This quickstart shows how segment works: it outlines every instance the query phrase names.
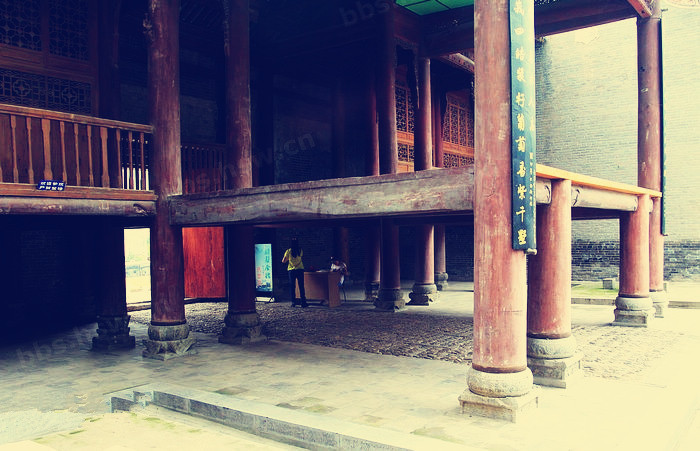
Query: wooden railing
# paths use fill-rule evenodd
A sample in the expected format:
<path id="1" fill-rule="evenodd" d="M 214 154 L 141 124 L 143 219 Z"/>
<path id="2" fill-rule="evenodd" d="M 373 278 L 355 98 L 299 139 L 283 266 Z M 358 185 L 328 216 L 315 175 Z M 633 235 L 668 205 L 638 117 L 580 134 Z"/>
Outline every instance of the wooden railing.
<path id="1" fill-rule="evenodd" d="M 201 144 L 183 143 L 182 148 L 182 168 L 183 194 L 191 194 L 218 191 L 224 189 L 224 173 L 226 165 L 225 161 L 226 149 L 226 145 L 213 143 Z"/>
<path id="2" fill-rule="evenodd" d="M 145 190 L 150 189 L 148 175 L 151 126 L 123 122 L 4 104 L 0 104 L 0 183 L 23 183 L 34 184 L 42 180 L 60 180 L 71 186 L 77 186 Z"/>

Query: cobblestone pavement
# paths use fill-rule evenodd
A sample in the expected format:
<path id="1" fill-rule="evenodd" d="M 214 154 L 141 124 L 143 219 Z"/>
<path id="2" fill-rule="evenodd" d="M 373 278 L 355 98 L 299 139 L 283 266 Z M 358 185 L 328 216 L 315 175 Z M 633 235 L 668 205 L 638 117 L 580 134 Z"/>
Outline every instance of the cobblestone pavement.
<path id="1" fill-rule="evenodd" d="M 375 311 L 370 303 L 348 303 L 337 309 L 313 306 L 306 309 L 291 308 L 289 303 L 258 303 L 257 309 L 264 326 L 264 333 L 269 339 L 339 348 L 372 353 L 465 363 L 471 362 L 473 326 L 472 316 L 457 309 L 458 315 L 446 315 L 442 308 L 458 302 L 452 296 L 445 296 L 433 307 L 411 307 L 396 313 Z M 607 323 L 597 324 L 574 324 L 571 329 L 578 343 L 578 349 L 583 355 L 582 365 L 585 373 L 593 376 L 627 380 L 651 366 L 682 336 L 681 332 L 640 328 L 611 326 Z M 186 318 L 194 332 L 217 334 L 222 330 L 227 303 L 200 303 L 186 305 Z M 149 311 L 132 312 L 132 320 L 146 325 L 150 317 Z M 588 306 L 583 308 L 602 310 L 600 306 Z M 424 309 L 418 314 L 412 314 L 411 309 Z M 612 306 L 602 309 L 612 314 Z"/>

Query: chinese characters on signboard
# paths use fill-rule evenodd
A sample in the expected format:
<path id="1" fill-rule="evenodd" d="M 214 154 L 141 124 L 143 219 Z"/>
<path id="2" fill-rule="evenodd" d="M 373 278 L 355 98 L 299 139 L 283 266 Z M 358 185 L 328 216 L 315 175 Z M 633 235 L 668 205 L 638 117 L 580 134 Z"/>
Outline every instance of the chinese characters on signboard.
<path id="1" fill-rule="evenodd" d="M 510 0 L 511 83 L 511 112 L 512 132 L 511 147 L 512 169 L 512 245 L 514 249 L 532 253 L 536 253 L 535 218 L 536 205 L 535 196 L 536 164 L 535 153 L 536 149 L 535 142 L 536 132 L 535 119 L 536 115 L 535 104 L 535 69 L 534 4 L 532 0 Z"/>
<path id="2" fill-rule="evenodd" d="M 255 257 L 256 291 L 264 293 L 272 293 L 272 273 L 271 250 L 271 244 L 267 243 L 268 244 L 255 244 Z"/>

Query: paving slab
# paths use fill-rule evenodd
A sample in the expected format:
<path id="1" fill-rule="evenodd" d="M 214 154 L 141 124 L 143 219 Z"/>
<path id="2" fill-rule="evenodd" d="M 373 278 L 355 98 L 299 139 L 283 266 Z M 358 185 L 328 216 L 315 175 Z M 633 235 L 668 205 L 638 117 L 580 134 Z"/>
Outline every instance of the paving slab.
<path id="1" fill-rule="evenodd" d="M 580 382 L 567 389 L 541 387 L 538 406 L 514 423 L 461 414 L 458 397 L 466 387 L 466 374 L 469 361 L 472 308 L 469 291 L 455 290 L 428 307 L 416 307 L 397 314 L 376 313 L 360 307 L 330 310 L 326 308 L 292 309 L 287 305 L 270 305 L 266 327 L 287 337 L 247 346 L 232 346 L 218 343 L 216 332 L 196 332 L 198 354 L 164 362 L 141 358 L 142 342 L 147 336 L 146 324 L 133 320 L 131 329 L 137 340 L 137 349 L 101 354 L 88 351 L 96 325 L 89 325 L 39 340 L 0 348 L 0 416 L 0 444 L 26 440 L 44 445 L 40 438 L 60 434 L 76 438 L 92 417 L 109 418 L 108 394 L 152 383 L 165 383 L 227 397 L 236 402 L 249 401 L 284 410 L 304 423 L 309 416 L 434 440 L 446 445 L 486 449 L 695 449 L 692 442 L 698 435 L 700 328 L 700 310 L 671 309 L 649 329 L 611 327 L 612 306 L 572 306 L 574 329 L 583 357 L 583 376 Z M 215 327 L 222 319 L 217 304 L 206 305 L 187 305 L 188 318 L 204 327 Z M 60 433 L 40 429 L 38 421 L 26 420 L 29 411 L 33 416 L 70 414 L 71 420 Z M 146 420 L 141 418 L 84 436 L 95 441 L 141 428 Z M 355 321 L 359 314 L 363 323 L 348 333 L 338 323 Z M 109 444 L 139 449 L 115 439 Z M 349 349 L 347 342 L 366 350 Z M 320 319 L 335 327 L 323 328 Z M 323 334 L 311 332 L 315 325 Z M 161 432 L 150 430 L 148 434 L 156 436 Z M 7 424 L 23 424 L 22 429 Z"/>

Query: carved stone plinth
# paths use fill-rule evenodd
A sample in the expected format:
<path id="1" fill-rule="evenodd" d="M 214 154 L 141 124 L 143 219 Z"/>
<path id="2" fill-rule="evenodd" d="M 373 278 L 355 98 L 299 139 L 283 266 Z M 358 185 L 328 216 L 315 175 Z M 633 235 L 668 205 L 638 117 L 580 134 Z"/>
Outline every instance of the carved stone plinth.
<path id="1" fill-rule="evenodd" d="M 436 284 L 414 284 L 412 291 L 409 295 L 410 301 L 405 305 L 421 305 L 425 306 L 430 304 L 438 299 L 438 292 Z"/>
<path id="2" fill-rule="evenodd" d="M 91 350 L 96 351 L 111 351 L 125 349 L 133 349 L 135 346 L 135 337 L 129 335 L 130 329 L 128 326 L 130 320 L 130 316 L 126 314 L 117 316 L 98 316 L 97 321 L 98 327 L 96 331 L 98 335 L 92 339 L 92 346 Z"/>
<path id="3" fill-rule="evenodd" d="M 459 397 L 462 413 L 516 422 L 518 418 L 524 411 L 537 407 L 538 401 L 539 388 L 532 385 L 533 379 L 532 374 L 529 369 L 516 373 L 486 373 L 470 368 L 468 375 L 468 387 Z"/>
<path id="4" fill-rule="evenodd" d="M 648 327 L 653 320 L 656 314 L 652 301 L 650 297 L 631 298 L 622 296 L 618 296 L 615 302 L 616 308 L 614 312 L 615 319 L 612 325 L 636 327 Z"/>
<path id="5" fill-rule="evenodd" d="M 365 295 L 364 302 L 374 302 L 377 300 L 379 289 L 379 282 L 365 282 Z"/>
<path id="6" fill-rule="evenodd" d="M 267 340 L 266 336 L 262 334 L 262 323 L 257 312 L 250 312 L 248 313 L 228 313 L 224 319 L 225 325 L 219 338 L 220 343 L 236 345 L 253 343 Z"/>
<path id="7" fill-rule="evenodd" d="M 403 298 L 403 292 L 399 289 L 389 289 L 383 288 L 379 290 L 378 296 L 374 304 L 377 310 L 388 311 L 394 311 L 405 307 L 405 302 Z"/>
<path id="8" fill-rule="evenodd" d="M 658 291 L 651 291 L 650 294 L 655 312 L 655 318 L 663 318 L 668 307 L 669 301 L 668 296 L 668 292 L 664 290 Z"/>
<path id="9" fill-rule="evenodd" d="M 435 283 L 436 286 L 438 291 L 442 291 L 446 289 L 448 286 L 448 273 L 444 272 L 438 272 L 440 273 L 435 273 L 434 277 Z"/>
<path id="10" fill-rule="evenodd" d="M 161 360 L 166 360 L 177 357 L 196 354 L 196 350 L 191 348 L 197 340 L 193 337 L 189 337 L 189 325 L 185 324 L 177 325 L 154 325 L 150 324 L 148 330 L 149 339 L 143 341 L 146 348 L 143 352 L 143 357 Z"/>
<path id="11" fill-rule="evenodd" d="M 535 384 L 546 386 L 562 388 L 566 388 L 577 381 L 582 376 L 581 369 L 581 364 L 582 354 L 578 353 L 570 357 L 553 359 L 551 358 L 544 358 L 528 357 L 527 362 L 529 367 L 533 374 L 533 379 Z"/>

